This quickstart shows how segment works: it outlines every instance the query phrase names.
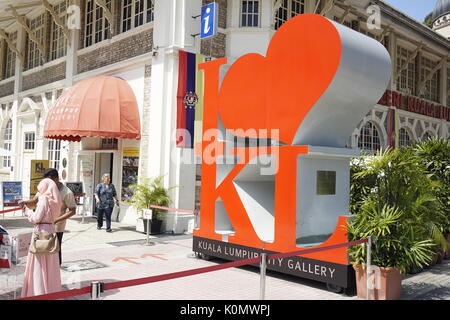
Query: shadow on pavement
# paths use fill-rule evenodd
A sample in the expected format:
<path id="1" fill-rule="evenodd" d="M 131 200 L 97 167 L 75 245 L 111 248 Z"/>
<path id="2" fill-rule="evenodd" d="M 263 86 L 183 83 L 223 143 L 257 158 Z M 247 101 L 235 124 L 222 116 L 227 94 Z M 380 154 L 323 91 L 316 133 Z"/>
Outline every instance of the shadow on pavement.
<path id="1" fill-rule="evenodd" d="M 86 280 L 76 284 L 77 285 L 67 285 L 63 284 L 62 291 L 66 291 L 69 290 L 82 288 L 91 286 L 91 281 L 100 281 L 106 283 L 111 283 L 121 281 L 116 279 L 93 279 L 91 280 Z M 14 300 L 14 290 L 10 291 L 0 295 L 0 300 Z M 90 300 L 90 295 L 86 294 L 72 297 L 70 297 L 63 300 Z M 108 290 L 101 293 L 101 298 L 116 294 L 121 289 L 114 289 L 112 290 Z M 21 292 L 22 288 L 20 285 L 16 290 L 16 299 L 21 298 Z"/>
<path id="2" fill-rule="evenodd" d="M 68 290 L 81 288 L 86 287 L 90 287 L 92 281 L 99 281 L 105 283 L 112 283 L 121 281 L 123 280 L 111 279 L 91 279 L 89 280 L 85 280 L 77 284 L 76 286 L 72 285 L 63 285 L 63 290 Z M 83 294 L 85 295 L 73 296 L 63 300 L 91 300 L 89 294 Z M 111 289 L 113 290 L 108 290 L 101 293 L 101 297 L 103 298 L 117 293 L 121 290 L 119 289 Z"/>
<path id="3" fill-rule="evenodd" d="M 159 235 L 152 235 L 149 240 L 150 243 L 157 244 L 167 244 L 171 241 L 180 240 L 192 239 L 192 234 L 182 234 L 178 235 L 166 234 L 161 234 Z M 143 237 L 142 239 L 134 240 L 129 240 L 110 242 L 106 243 L 115 246 L 123 246 L 141 244 L 145 244 L 146 240 L 145 234 L 143 234 L 142 233 Z M 114 229 L 113 227 L 113 232 L 111 233 L 114 233 Z"/>
<path id="4" fill-rule="evenodd" d="M 417 297 L 416 296 L 414 300 L 447 300 L 447 302 L 450 298 L 450 288 L 446 287 L 438 287 Z"/>
<path id="5" fill-rule="evenodd" d="M 0 225 L 1 225 L 7 229 L 18 229 L 29 228 L 33 228 L 33 224 L 29 222 L 27 218 L 25 217 L 16 217 L 14 218 L 9 218 L 3 219 L 5 220 L 0 219 Z"/>
<path id="6" fill-rule="evenodd" d="M 331 292 L 327 288 L 326 284 L 321 282 L 309 279 L 299 277 L 292 275 L 279 272 L 272 270 L 266 270 L 266 274 L 267 276 L 292 283 L 295 283 L 303 286 L 307 286 L 313 288 L 323 290 L 327 292 Z M 249 265 L 245 266 L 238 267 L 236 268 L 258 274 L 260 273 L 259 266 L 253 265 Z M 214 262 L 220 264 L 230 262 L 230 261 L 214 257 L 211 257 L 210 262 Z M 356 295 L 356 288 L 350 288 L 345 292 L 345 296 L 351 297 Z M 336 293 L 336 296 L 339 296 L 340 294 Z"/>

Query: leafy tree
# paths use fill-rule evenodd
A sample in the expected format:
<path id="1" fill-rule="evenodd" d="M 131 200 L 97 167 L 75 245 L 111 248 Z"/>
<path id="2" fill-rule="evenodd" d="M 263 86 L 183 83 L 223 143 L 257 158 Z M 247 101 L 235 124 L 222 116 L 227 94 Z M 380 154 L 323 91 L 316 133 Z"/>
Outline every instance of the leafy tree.
<path id="1" fill-rule="evenodd" d="M 431 28 L 433 27 L 432 13 L 429 13 L 425 18 L 423 24 L 428 27 Z"/>

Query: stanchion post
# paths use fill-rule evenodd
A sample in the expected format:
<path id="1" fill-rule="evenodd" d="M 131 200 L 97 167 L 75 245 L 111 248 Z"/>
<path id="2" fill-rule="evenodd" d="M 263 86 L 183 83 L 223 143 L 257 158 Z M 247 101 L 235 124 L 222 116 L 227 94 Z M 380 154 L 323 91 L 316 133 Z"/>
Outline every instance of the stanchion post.
<path id="1" fill-rule="evenodd" d="M 266 278 L 267 258 L 267 254 L 265 253 L 261 253 L 260 273 L 260 300 L 265 300 L 265 287 Z"/>
<path id="2" fill-rule="evenodd" d="M 101 296 L 102 288 L 102 283 L 98 281 L 92 281 L 91 284 L 91 300 L 100 300 Z"/>
<path id="3" fill-rule="evenodd" d="M 369 300 L 370 300 L 370 291 L 371 285 L 370 285 L 371 265 L 371 254 L 372 238 L 373 237 L 369 236 L 366 238 L 368 239 L 367 246 L 367 256 L 366 275 L 366 299 Z"/>
<path id="4" fill-rule="evenodd" d="M 199 213 L 198 209 L 195 209 L 194 212 L 194 227 L 196 230 L 199 226 L 198 220 L 199 214 Z"/>
<path id="5" fill-rule="evenodd" d="M 147 236 L 146 245 L 149 245 L 149 241 L 150 227 L 150 219 L 147 218 L 146 221 L 147 219 L 147 226 L 146 230 L 147 228 L 146 232 L 147 230 L 146 234 Z"/>

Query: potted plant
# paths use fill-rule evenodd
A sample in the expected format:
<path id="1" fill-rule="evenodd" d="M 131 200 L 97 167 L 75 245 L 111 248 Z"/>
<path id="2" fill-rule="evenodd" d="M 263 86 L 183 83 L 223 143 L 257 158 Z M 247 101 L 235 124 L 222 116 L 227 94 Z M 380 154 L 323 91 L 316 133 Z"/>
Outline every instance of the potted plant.
<path id="1" fill-rule="evenodd" d="M 435 183 L 431 180 L 424 167 L 418 160 L 411 147 L 406 149 L 381 151 L 374 156 L 367 156 L 357 161 L 352 162 L 351 211 L 354 217 L 348 224 L 349 240 L 358 240 L 371 236 L 377 238 L 372 248 L 372 263 L 380 268 L 381 288 L 374 290 L 374 299 L 400 299 L 401 275 L 415 268 L 422 268 L 430 263 L 434 254 L 433 247 L 438 246 L 443 247 L 443 237 L 441 231 L 443 214 L 437 206 L 433 191 Z M 365 245 L 359 245 L 350 248 L 349 253 L 356 271 L 358 296 L 365 299 L 365 264 L 367 259 Z"/>
<path id="2" fill-rule="evenodd" d="M 438 255 L 441 254 L 446 259 L 450 258 L 450 141 L 442 138 L 432 138 L 420 142 L 414 147 L 414 151 L 417 157 L 425 167 L 432 180 L 437 182 L 434 191 L 440 211 L 444 213 L 442 220 L 442 230 L 443 236 L 447 245 L 438 251 Z M 438 263 L 440 258 L 438 257 Z"/>
<path id="3" fill-rule="evenodd" d="M 147 234 L 147 222 L 143 218 L 143 209 L 150 209 L 151 205 L 167 207 L 172 201 L 169 195 L 169 191 L 177 187 L 178 186 L 174 186 L 167 188 L 163 186 L 164 176 L 162 175 L 155 178 L 150 178 L 142 177 L 139 179 L 139 183 L 131 185 L 130 188 L 134 191 L 129 203 L 140 213 L 139 220 L 137 227 L 137 231 L 141 231 Z M 152 212 L 152 218 L 150 221 L 150 234 L 157 234 L 161 233 L 161 228 L 164 216 L 166 211 L 159 209 L 151 208 Z"/>
<path id="4" fill-rule="evenodd" d="M 374 239 L 371 250 L 371 263 L 379 268 L 379 278 L 374 281 L 380 285 L 373 289 L 372 299 L 381 300 L 396 300 L 400 299 L 402 277 L 412 265 L 424 266 L 430 262 L 434 252 L 429 248 L 433 246 L 433 241 L 429 239 L 417 239 L 411 229 L 404 223 L 405 215 L 400 209 L 384 205 L 380 211 L 376 202 L 372 200 L 363 205 L 360 213 L 351 220 L 348 226 L 348 232 L 350 241 L 360 240 L 370 236 Z M 357 293 L 359 298 L 366 299 L 366 263 L 367 259 L 366 244 L 350 247 L 349 255 L 356 273 Z"/>

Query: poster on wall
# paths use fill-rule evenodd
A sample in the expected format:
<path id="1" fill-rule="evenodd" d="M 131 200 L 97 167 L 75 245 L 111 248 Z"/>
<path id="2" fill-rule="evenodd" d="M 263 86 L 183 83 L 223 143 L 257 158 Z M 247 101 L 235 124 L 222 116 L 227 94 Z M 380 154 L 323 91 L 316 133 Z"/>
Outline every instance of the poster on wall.
<path id="1" fill-rule="evenodd" d="M 74 193 L 76 204 L 78 205 L 82 204 L 81 200 L 84 195 L 83 190 L 83 183 L 81 182 L 68 182 L 64 184 Z"/>
<path id="2" fill-rule="evenodd" d="M 45 170 L 49 168 L 49 160 L 31 160 L 31 164 L 30 185 L 30 198 L 34 197 L 38 191 L 37 192 L 37 187 L 41 180 L 43 180 L 43 177 Z"/>
<path id="3" fill-rule="evenodd" d="M 84 190 L 85 195 L 83 199 L 86 208 L 88 208 L 88 204 L 91 205 L 89 209 L 86 209 L 89 214 L 91 214 L 94 212 L 94 208 L 93 204 L 96 201 L 93 201 L 94 185 L 94 173 L 95 155 L 91 154 L 92 155 L 80 155 L 78 160 L 79 168 L 78 179 L 82 182 Z"/>
<path id="4" fill-rule="evenodd" d="M 121 201 L 129 201 L 133 194 L 133 190 L 129 187 L 137 182 L 139 162 L 139 148 L 123 148 L 122 177 L 122 184 Z"/>
<path id="5" fill-rule="evenodd" d="M 18 201 L 22 199 L 22 182 L 2 182 L 2 188 L 3 206 L 6 207 L 14 207 L 18 206 Z"/>

